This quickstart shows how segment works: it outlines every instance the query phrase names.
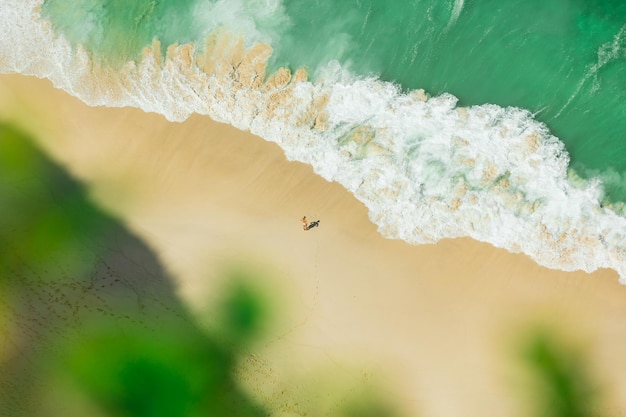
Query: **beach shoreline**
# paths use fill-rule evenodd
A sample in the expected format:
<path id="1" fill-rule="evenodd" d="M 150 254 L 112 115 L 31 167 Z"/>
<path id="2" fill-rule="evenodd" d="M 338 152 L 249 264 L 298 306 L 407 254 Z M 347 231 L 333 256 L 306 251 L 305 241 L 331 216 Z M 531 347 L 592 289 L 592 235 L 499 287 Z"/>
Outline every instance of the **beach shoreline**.
<path id="1" fill-rule="evenodd" d="M 13 1 L 2 12 L 7 23 L 2 70 L 44 77 L 86 103 L 111 107 L 129 106 L 164 115 L 168 120 L 181 121 L 200 113 L 278 144 L 288 158 L 309 164 L 321 178 L 340 183 L 369 208 L 369 215 L 382 235 L 415 244 L 434 243 L 444 238 L 470 237 L 516 253 L 524 253 L 545 267 L 570 271 L 612 268 L 625 277 L 623 244 L 626 233 L 626 219 L 620 215 L 622 206 L 603 199 L 611 191 L 614 178 L 606 182 L 606 175 L 584 179 L 569 168 L 570 156 L 564 144 L 526 105 L 505 107 L 487 103 L 467 107 L 454 92 L 405 91 L 393 82 L 352 72 L 339 61 L 331 61 L 309 80 L 306 67 L 288 65 L 267 71 L 268 59 L 274 55 L 272 42 L 256 41 L 228 27 L 204 32 L 195 42 L 167 40 L 150 35 L 151 45 L 139 40 L 141 59 L 125 61 L 124 66 L 110 67 L 85 44 L 56 34 L 53 21 L 41 17 L 41 0 Z"/>
<path id="2" fill-rule="evenodd" d="M 281 319 L 256 353 L 278 381 L 303 380 L 323 368 L 346 374 L 351 384 L 362 386 L 362 374 L 371 373 L 394 388 L 393 398 L 410 415 L 446 416 L 465 415 L 516 415 L 518 402 L 504 382 L 510 365 L 503 358 L 506 343 L 519 331 L 537 322 L 554 326 L 584 345 L 606 385 L 611 404 L 626 410 L 626 383 L 619 373 L 626 365 L 620 346 L 626 342 L 626 329 L 621 318 L 626 311 L 626 288 L 618 283 L 616 271 L 566 272 L 540 267 L 529 258 L 468 239 L 445 239 L 435 245 L 411 246 L 401 241 L 382 238 L 368 217 L 367 208 L 342 187 L 318 177 L 308 165 L 287 161 L 279 146 L 197 114 L 182 123 L 169 122 L 161 116 L 130 108 L 90 107 L 52 86 L 49 81 L 18 75 L 0 75 L 0 120 L 12 123 L 37 138 L 40 147 L 86 185 L 92 198 L 153 248 L 177 284 L 179 295 L 201 321 L 207 304 L 220 286 L 219 273 L 230 262 L 244 261 L 267 271 L 267 285 L 277 296 Z M 300 226 L 302 216 L 321 220 L 320 227 L 306 232 Z M 246 386 L 260 397 L 268 392 L 258 382 Z M 277 394 L 266 395 L 276 401 Z"/>

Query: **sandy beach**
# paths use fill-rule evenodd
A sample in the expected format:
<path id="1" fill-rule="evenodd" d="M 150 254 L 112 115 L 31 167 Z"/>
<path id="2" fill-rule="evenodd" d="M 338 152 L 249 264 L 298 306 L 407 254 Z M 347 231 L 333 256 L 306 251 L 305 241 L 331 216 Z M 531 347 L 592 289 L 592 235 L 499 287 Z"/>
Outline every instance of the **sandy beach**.
<path id="1" fill-rule="evenodd" d="M 0 120 L 11 122 L 37 138 L 42 149 L 86 185 L 95 202 L 122 221 L 154 249 L 176 283 L 179 295 L 199 319 L 210 326 L 210 303 L 222 284 L 221 273 L 231 262 L 242 262 L 262 272 L 262 285 L 273 296 L 276 312 L 275 323 L 242 367 L 242 383 L 281 415 L 298 415 L 281 411 L 281 404 L 297 398 L 301 410 L 329 416 L 347 394 L 372 387 L 407 416 L 528 416 L 518 389 L 515 343 L 533 326 L 544 326 L 587 355 L 592 373 L 603 391 L 606 413 L 626 409 L 626 356 L 622 353 L 626 342 L 626 287 L 618 284 L 615 271 L 603 270 L 593 274 L 547 270 L 525 257 L 467 239 L 445 240 L 436 245 L 414 246 L 381 237 L 367 217 L 367 209 L 342 187 L 316 176 L 308 165 L 287 161 L 279 146 L 198 115 L 182 123 L 170 123 L 161 116 L 129 108 L 90 107 L 43 80 L 17 75 L 0 75 Z M 299 219 L 320 220 L 320 227 L 304 232 Z"/>

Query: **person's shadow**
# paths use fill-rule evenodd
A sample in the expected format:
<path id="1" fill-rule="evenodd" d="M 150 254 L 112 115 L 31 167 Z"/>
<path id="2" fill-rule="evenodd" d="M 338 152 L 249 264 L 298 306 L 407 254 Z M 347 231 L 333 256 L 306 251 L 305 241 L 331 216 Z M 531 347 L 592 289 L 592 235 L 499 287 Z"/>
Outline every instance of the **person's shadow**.
<path id="1" fill-rule="evenodd" d="M 307 225 L 306 230 L 309 230 L 315 227 L 319 227 L 320 220 L 316 220 L 308 224 L 308 227 Z"/>

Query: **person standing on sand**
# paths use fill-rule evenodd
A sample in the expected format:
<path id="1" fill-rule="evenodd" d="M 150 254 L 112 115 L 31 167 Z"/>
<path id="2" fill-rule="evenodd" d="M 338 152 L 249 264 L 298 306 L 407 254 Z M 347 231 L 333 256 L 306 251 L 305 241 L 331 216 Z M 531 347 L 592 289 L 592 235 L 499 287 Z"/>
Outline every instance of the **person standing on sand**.
<path id="1" fill-rule="evenodd" d="M 303 216 L 303 217 L 301 221 L 303 226 L 303 230 L 308 230 L 308 226 L 306 218 L 306 216 Z"/>

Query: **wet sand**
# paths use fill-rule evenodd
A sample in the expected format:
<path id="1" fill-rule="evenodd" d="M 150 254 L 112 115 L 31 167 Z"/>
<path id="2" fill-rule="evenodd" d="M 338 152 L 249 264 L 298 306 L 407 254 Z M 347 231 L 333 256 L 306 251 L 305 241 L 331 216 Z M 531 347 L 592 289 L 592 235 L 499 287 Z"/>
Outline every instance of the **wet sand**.
<path id="1" fill-rule="evenodd" d="M 425 416 L 522 416 L 524 393 L 520 393 L 514 345 L 530 326 L 546 325 L 570 344 L 580 347 L 589 359 L 591 372 L 603 388 L 606 408 L 626 410 L 626 379 L 621 374 L 626 367 L 626 323 L 626 287 L 618 284 L 615 271 L 604 270 L 591 274 L 548 270 L 523 257 L 468 239 L 445 240 L 436 245 L 414 246 L 381 237 L 367 217 L 367 209 L 342 187 L 316 176 L 307 165 L 287 161 L 278 146 L 205 117 L 195 116 L 183 123 L 171 123 L 158 115 L 127 108 L 90 107 L 51 86 L 48 81 L 16 75 L 0 75 L 0 120 L 10 121 L 37 137 L 43 149 L 89 187 L 90 194 L 105 210 L 118 217 L 155 250 L 177 284 L 178 293 L 200 320 L 210 326 L 209 307 L 223 282 L 221 273 L 230 262 L 243 262 L 263 272 L 262 284 L 275 300 L 275 323 L 242 366 L 242 384 L 285 416 L 306 411 L 330 416 L 347 395 L 372 385 L 407 414 Z M 299 221 L 304 216 L 321 220 L 320 227 L 304 232 Z"/>

